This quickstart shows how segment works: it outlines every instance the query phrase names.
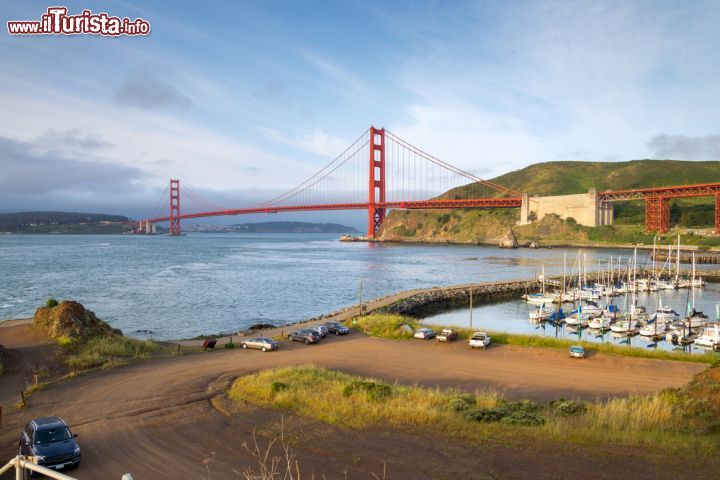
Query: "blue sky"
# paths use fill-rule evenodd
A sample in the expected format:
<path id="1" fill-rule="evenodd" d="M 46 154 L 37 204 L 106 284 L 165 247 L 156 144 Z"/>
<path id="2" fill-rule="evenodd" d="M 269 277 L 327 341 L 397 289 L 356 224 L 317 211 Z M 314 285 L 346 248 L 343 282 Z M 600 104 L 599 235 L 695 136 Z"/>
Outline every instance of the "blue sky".
<path id="1" fill-rule="evenodd" d="M 178 177 L 211 200 L 232 207 L 262 200 L 312 174 L 372 124 L 384 126 L 436 156 L 489 178 L 532 163 L 555 160 L 617 161 L 642 158 L 720 159 L 720 2 L 579 1 L 575 2 L 364 2 L 316 1 L 170 2 L 68 2 L 70 14 L 86 9 L 150 21 L 153 33 L 146 37 L 0 37 L 0 166 L 0 211 L 54 208 L 116 212 L 139 216 L 154 206 L 169 177 Z M 37 20 L 50 4 L 20 0 L 0 5 L 3 20 Z M 331 214 L 299 218 L 333 220 L 351 217 Z"/>

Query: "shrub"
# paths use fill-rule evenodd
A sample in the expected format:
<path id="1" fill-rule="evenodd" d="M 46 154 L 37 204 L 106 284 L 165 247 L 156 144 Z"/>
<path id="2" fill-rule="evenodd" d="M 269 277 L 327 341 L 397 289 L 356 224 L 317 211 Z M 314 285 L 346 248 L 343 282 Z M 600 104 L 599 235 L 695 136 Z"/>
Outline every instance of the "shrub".
<path id="1" fill-rule="evenodd" d="M 503 417 L 500 421 L 502 423 L 516 425 L 533 426 L 545 424 L 545 420 L 537 414 L 535 413 L 523 411 L 517 411 Z"/>
<path id="2" fill-rule="evenodd" d="M 236 344 L 232 342 L 227 342 L 229 343 L 224 344 L 224 348 L 229 349 L 231 349 L 236 348 Z"/>
<path id="3" fill-rule="evenodd" d="M 585 412 L 587 408 L 585 403 L 577 401 L 571 400 L 565 400 L 561 399 L 557 401 L 551 402 L 550 406 L 553 408 L 554 413 L 556 416 L 565 417 L 579 415 Z"/>
<path id="4" fill-rule="evenodd" d="M 509 412 L 516 412 L 529 413 L 537 411 L 539 409 L 539 405 L 535 402 L 530 400 L 520 400 L 522 401 L 508 402 L 502 407 Z"/>
<path id="5" fill-rule="evenodd" d="M 54 298 L 53 299 L 52 297 L 47 300 L 46 305 L 47 308 L 53 308 L 57 306 L 58 306 L 59 302 Z"/>
<path id="6" fill-rule="evenodd" d="M 275 393 L 287 390 L 289 388 L 287 384 L 282 382 L 276 381 L 275 381 L 271 383 L 271 393 Z"/>
<path id="7" fill-rule="evenodd" d="M 77 339 L 65 336 L 61 336 L 56 339 L 57 344 L 63 349 L 70 351 L 76 350 L 78 346 L 78 342 Z"/>
<path id="8" fill-rule="evenodd" d="M 365 391 L 367 396 L 368 400 L 382 400 L 388 397 L 392 394 L 392 387 L 386 384 L 373 382 L 374 381 L 364 381 L 354 381 L 347 384 L 346 385 L 343 390 L 343 394 L 345 397 L 349 397 L 354 393 L 360 391 Z"/>
<path id="9" fill-rule="evenodd" d="M 487 408 L 483 409 L 471 409 L 465 412 L 465 416 L 468 420 L 482 422 L 498 422 L 507 415 L 507 411 L 501 408 Z"/>
<path id="10" fill-rule="evenodd" d="M 451 411 L 458 412 L 464 412 L 476 406 L 477 401 L 475 395 L 471 394 L 462 394 L 453 398 L 452 397 L 448 403 L 448 406 Z"/>

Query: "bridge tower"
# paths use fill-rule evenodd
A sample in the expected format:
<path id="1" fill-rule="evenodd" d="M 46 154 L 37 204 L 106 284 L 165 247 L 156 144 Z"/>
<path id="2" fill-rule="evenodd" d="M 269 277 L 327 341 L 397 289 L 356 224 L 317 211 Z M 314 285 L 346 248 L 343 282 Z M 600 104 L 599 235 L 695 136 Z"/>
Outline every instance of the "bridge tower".
<path id="1" fill-rule="evenodd" d="M 369 164 L 369 188 L 368 211 L 368 229 L 367 236 L 373 239 L 385 219 L 386 209 L 384 206 L 376 206 L 377 203 L 384 204 L 386 200 L 385 169 L 385 130 L 376 128 L 372 125 L 369 131 L 370 135 Z"/>
<path id="2" fill-rule="evenodd" d="M 645 196 L 645 228 L 646 232 L 656 232 L 661 234 L 669 232 L 669 214 L 670 210 L 669 205 L 669 198 L 658 196 Z"/>
<path id="3" fill-rule="evenodd" d="M 720 235 L 720 190 L 714 194 L 715 204 L 715 212 L 714 233 Z"/>
<path id="4" fill-rule="evenodd" d="M 180 215 L 180 181 L 176 179 L 170 179 L 170 204 L 169 227 L 169 235 L 180 235 L 181 230 L 179 217 Z"/>

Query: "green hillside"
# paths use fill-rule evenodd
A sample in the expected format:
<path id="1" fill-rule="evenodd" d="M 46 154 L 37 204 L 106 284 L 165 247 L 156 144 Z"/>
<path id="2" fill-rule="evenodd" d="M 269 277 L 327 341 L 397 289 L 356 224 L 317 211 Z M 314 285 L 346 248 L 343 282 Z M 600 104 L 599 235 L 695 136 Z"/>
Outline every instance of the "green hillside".
<path id="1" fill-rule="evenodd" d="M 69 234 L 120 234 L 128 231 L 131 227 L 126 223 L 131 220 L 126 216 L 90 213 L 65 212 L 49 211 L 34 211 L 32 212 L 0 213 L 0 232 L 30 234 L 58 233 Z"/>
<path id="2" fill-rule="evenodd" d="M 387 218 L 379 236 L 385 240 L 475 243 L 494 243 L 512 227 L 519 241 L 560 244 L 564 241 L 572 243 L 616 242 L 621 243 L 647 240 L 643 234 L 644 204 L 640 202 L 619 202 L 615 204 L 614 226 L 595 229 L 573 225 L 564 226 L 559 219 L 521 227 L 514 226 L 519 219 L 519 210 L 482 211 L 478 210 L 428 211 L 393 211 Z M 626 162 L 582 162 L 570 161 L 539 163 L 489 180 L 513 190 L 540 196 L 585 193 L 593 187 L 599 191 L 611 189 L 616 190 L 658 186 L 720 182 L 720 161 L 635 160 Z M 706 197 L 672 200 L 670 216 L 671 225 L 689 228 L 708 228 L 714 223 L 714 199 Z M 457 199 L 489 195 L 488 189 L 475 183 L 450 190 L 439 197 Z M 701 243 L 712 245 L 718 244 L 716 236 L 705 239 L 689 238 L 688 243 Z"/>
<path id="3" fill-rule="evenodd" d="M 616 190 L 658 186 L 720 182 L 720 161 L 637 160 L 623 162 L 595 162 L 561 161 L 534 164 L 522 169 L 510 172 L 490 180 L 491 181 L 516 191 L 542 196 L 584 193 L 593 187 L 599 191 L 611 189 Z M 464 198 L 476 189 L 470 185 L 451 190 L 442 196 L 452 198 Z"/>

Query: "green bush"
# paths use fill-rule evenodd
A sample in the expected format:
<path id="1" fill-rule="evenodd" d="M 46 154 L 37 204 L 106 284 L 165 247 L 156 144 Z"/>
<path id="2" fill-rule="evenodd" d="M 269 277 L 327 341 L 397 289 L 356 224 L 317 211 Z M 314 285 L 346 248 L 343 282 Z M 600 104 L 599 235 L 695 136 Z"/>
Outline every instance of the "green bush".
<path id="1" fill-rule="evenodd" d="M 271 385 L 271 392 L 274 393 L 287 390 L 289 388 L 287 384 L 282 382 L 277 381 L 273 381 Z"/>
<path id="2" fill-rule="evenodd" d="M 349 397 L 354 393 L 360 391 L 366 392 L 367 400 L 382 400 L 388 397 L 392 394 L 392 387 L 386 384 L 369 381 L 354 381 L 349 383 L 344 387 L 343 394 L 345 397 Z"/>
<path id="3" fill-rule="evenodd" d="M 469 410 L 475 406 L 477 401 L 475 395 L 471 394 L 462 394 L 453 398 L 448 402 L 448 406 L 452 411 L 457 412 L 464 412 Z"/>
<path id="4" fill-rule="evenodd" d="M 465 412 L 465 416 L 468 420 L 482 422 L 498 422 L 507 415 L 507 411 L 502 408 L 486 408 L 482 409 L 471 409 Z"/>
<path id="5" fill-rule="evenodd" d="M 229 343 L 224 344 L 224 348 L 228 349 L 232 349 L 236 348 L 236 344 L 232 342 L 227 342 Z"/>
<path id="6" fill-rule="evenodd" d="M 577 401 L 560 399 L 560 400 L 551 402 L 550 405 L 553 409 L 555 416 L 566 417 L 578 415 L 585 413 L 587 407 L 585 403 Z"/>
<path id="7" fill-rule="evenodd" d="M 502 407 L 507 411 L 512 413 L 516 412 L 529 413 L 537 411 L 540 407 L 536 402 L 529 400 L 520 400 L 522 401 L 508 402 Z"/>
<path id="8" fill-rule="evenodd" d="M 499 421 L 502 423 L 515 425 L 532 426 L 541 425 L 545 423 L 545 419 L 535 413 L 522 411 L 518 411 L 505 416 Z"/>
<path id="9" fill-rule="evenodd" d="M 59 305 L 59 303 L 56 299 L 51 297 L 47 300 L 46 305 L 47 308 L 53 308 Z"/>

